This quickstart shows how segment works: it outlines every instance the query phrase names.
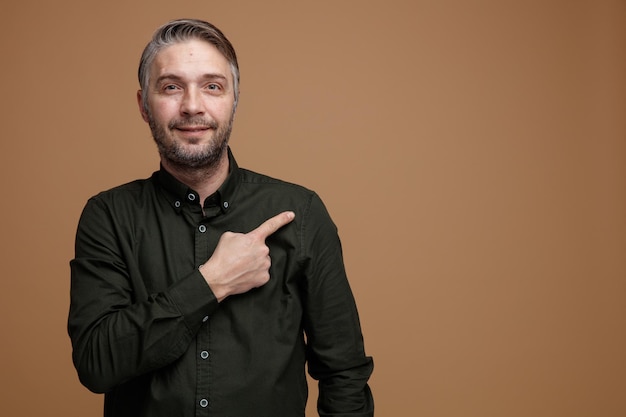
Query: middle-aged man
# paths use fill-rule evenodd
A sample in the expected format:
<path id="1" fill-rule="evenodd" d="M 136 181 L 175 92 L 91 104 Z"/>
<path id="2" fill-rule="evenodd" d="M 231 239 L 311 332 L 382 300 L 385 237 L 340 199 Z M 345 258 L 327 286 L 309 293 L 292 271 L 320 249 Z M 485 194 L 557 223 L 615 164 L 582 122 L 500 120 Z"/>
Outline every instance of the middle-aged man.
<path id="1" fill-rule="evenodd" d="M 98 194 L 87 202 L 78 225 L 75 257 L 71 262 L 71 302 L 68 325 L 73 348 L 73 360 L 82 384 L 94 392 L 105 393 L 104 415 L 108 417 L 168 416 L 263 417 L 304 416 L 307 393 L 305 362 L 311 376 L 319 381 L 318 409 L 320 416 L 373 416 L 373 400 L 368 384 L 374 362 L 365 353 L 356 306 L 345 273 L 337 231 L 319 197 L 308 189 L 239 168 L 227 145 L 239 94 L 239 70 L 233 46 L 215 26 L 201 20 L 177 20 L 160 27 L 145 49 L 140 62 L 138 101 L 142 117 L 149 125 L 160 154 L 160 169 L 147 179 L 138 180 Z"/>

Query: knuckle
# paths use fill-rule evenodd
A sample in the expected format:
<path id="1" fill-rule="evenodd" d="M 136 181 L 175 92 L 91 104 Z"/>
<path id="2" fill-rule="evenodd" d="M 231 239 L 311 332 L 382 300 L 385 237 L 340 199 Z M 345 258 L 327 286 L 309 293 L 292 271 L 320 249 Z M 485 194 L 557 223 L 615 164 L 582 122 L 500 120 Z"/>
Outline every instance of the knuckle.
<path id="1" fill-rule="evenodd" d="M 264 274 L 265 273 L 266 273 L 271 265 L 271 261 L 269 257 L 266 257 L 261 260 L 261 268 Z"/>

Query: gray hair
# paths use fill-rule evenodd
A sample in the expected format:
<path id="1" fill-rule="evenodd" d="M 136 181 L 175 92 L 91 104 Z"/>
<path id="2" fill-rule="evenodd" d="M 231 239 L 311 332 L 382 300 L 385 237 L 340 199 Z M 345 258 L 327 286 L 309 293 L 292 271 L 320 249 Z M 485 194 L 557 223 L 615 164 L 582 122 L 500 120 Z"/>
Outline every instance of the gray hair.
<path id="1" fill-rule="evenodd" d="M 196 19 L 179 19 L 168 22 L 156 30 L 151 40 L 146 46 L 141 57 L 138 72 L 138 77 L 141 90 L 147 93 L 149 82 L 149 71 L 156 55 L 164 48 L 179 43 L 194 39 L 202 40 L 207 42 L 214 46 L 229 62 L 234 81 L 234 108 L 236 108 L 239 95 L 239 69 L 235 51 L 231 43 L 219 29 L 213 25 L 205 21 Z M 147 94 L 142 94 L 142 103 L 144 110 L 148 111 L 147 104 Z"/>

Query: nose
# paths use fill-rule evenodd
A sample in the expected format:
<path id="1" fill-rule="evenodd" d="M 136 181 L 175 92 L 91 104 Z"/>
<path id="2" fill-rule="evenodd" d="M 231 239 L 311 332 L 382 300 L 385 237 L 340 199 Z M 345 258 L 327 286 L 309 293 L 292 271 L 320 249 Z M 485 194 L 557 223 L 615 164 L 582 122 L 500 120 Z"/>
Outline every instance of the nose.
<path id="1" fill-rule="evenodd" d="M 181 104 L 181 113 L 184 115 L 196 115 L 204 113 L 203 108 L 202 99 L 199 91 L 193 88 L 189 88 L 191 89 L 186 90 L 183 96 Z"/>

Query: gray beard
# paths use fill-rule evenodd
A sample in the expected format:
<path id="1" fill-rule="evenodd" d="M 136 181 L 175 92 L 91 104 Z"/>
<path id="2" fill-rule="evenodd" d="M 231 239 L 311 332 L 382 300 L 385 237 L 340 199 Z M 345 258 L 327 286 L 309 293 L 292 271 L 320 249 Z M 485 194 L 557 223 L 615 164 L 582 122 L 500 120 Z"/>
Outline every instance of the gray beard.
<path id="1" fill-rule="evenodd" d="M 152 134 L 160 155 L 172 165 L 182 170 L 213 169 L 217 167 L 221 161 L 223 156 L 227 149 L 233 122 L 234 113 L 226 125 L 220 126 L 215 122 L 208 123 L 202 119 L 194 118 L 190 118 L 171 122 L 168 126 L 169 130 L 173 128 L 177 125 L 203 125 L 214 129 L 214 136 L 211 142 L 206 145 L 202 150 L 195 152 L 190 152 L 183 147 L 178 143 L 166 143 L 166 134 L 165 129 L 155 123 L 151 114 L 148 114 L 148 121 Z"/>

